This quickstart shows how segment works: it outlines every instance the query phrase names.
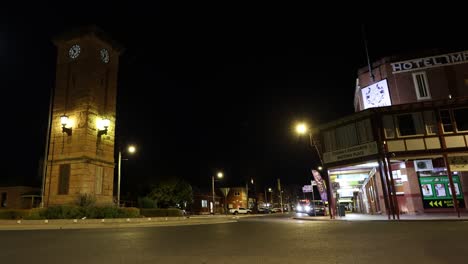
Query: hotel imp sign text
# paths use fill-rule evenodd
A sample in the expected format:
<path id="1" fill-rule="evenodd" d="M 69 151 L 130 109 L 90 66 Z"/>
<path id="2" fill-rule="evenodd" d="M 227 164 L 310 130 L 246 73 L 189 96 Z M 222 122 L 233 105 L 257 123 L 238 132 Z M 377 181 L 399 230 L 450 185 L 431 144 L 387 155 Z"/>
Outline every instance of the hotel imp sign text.
<path id="1" fill-rule="evenodd" d="M 357 158 L 376 154 L 378 153 L 377 145 L 375 141 L 369 143 L 363 144 L 348 148 L 329 152 L 325 152 L 323 155 L 324 161 L 324 163 L 330 163 L 345 160 Z"/>
<path id="2" fill-rule="evenodd" d="M 440 55 L 436 56 L 421 58 L 410 60 L 393 63 L 391 63 L 394 74 L 404 72 L 423 69 L 428 68 L 444 66 L 455 64 L 468 63 L 468 51 L 463 51 L 461 52 Z"/>

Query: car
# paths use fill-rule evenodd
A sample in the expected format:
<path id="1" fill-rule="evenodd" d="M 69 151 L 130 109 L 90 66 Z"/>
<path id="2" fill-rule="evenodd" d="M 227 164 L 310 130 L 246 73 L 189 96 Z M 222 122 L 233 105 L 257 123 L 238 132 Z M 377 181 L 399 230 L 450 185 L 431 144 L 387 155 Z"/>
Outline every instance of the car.
<path id="1" fill-rule="evenodd" d="M 258 208 L 258 210 L 257 210 L 259 214 L 270 214 L 271 212 L 271 210 L 267 208 Z"/>
<path id="2" fill-rule="evenodd" d="M 273 208 L 272 207 L 271 212 L 276 213 L 282 212 L 281 208 Z"/>
<path id="3" fill-rule="evenodd" d="M 307 213 L 310 216 L 326 216 L 327 214 L 327 208 L 323 203 L 319 203 L 314 206 L 313 204 L 310 209 Z"/>
<path id="4" fill-rule="evenodd" d="M 241 208 L 233 208 L 229 210 L 229 213 L 236 215 L 237 214 L 251 214 L 252 212 L 252 210 L 251 209 Z"/>

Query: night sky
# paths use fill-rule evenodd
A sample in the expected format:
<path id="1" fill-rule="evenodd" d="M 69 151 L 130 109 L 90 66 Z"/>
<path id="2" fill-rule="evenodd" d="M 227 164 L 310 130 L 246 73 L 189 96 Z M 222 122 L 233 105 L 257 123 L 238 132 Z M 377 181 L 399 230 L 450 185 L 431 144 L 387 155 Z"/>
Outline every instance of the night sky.
<path id="1" fill-rule="evenodd" d="M 319 164 L 306 138 L 297 137 L 292 130 L 295 120 L 304 120 L 316 125 L 353 113 L 353 99 L 357 69 L 366 66 L 366 62 L 360 22 L 349 18 L 326 20 L 317 16 L 318 12 L 299 6 L 204 5 L 199 3 L 187 5 L 181 3 L 126 6 L 111 3 L 103 4 L 77 2 L 71 6 L 31 7 L 27 9 L 8 7 L 0 9 L 0 70 L 2 127 L 4 132 L 2 165 L 0 183 L 9 185 L 32 184 L 39 186 L 38 165 L 44 150 L 50 88 L 54 86 L 56 52 L 51 41 L 52 37 L 74 27 L 95 24 L 127 48 L 120 59 L 118 90 L 118 133 L 120 143 L 135 143 L 140 151 L 122 164 L 122 192 L 139 190 L 163 178 L 180 177 L 203 189 L 210 188 L 212 174 L 222 169 L 227 177 L 219 185 L 242 185 L 252 176 L 262 190 L 265 185 L 272 186 L 278 177 L 285 184 L 305 184 L 310 181 L 310 168 Z M 462 23 L 396 23 L 391 19 L 377 23 L 365 22 L 372 61 L 384 56 L 421 49 L 440 48 L 468 49 L 467 35 Z"/>

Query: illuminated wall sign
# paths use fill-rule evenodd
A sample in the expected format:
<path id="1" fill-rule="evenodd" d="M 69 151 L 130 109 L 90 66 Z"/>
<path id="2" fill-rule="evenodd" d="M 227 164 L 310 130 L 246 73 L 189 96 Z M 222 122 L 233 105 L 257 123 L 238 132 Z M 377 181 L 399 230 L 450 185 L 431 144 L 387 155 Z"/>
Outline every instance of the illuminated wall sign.
<path id="1" fill-rule="evenodd" d="M 433 208 L 452 208 L 454 207 L 451 189 L 450 187 L 449 180 L 447 176 L 431 176 L 427 177 L 420 177 L 419 179 L 424 208 L 428 209 Z M 461 208 L 465 207 L 463 196 L 462 187 L 459 177 L 454 175 L 452 177 L 457 200 Z"/>
<path id="2" fill-rule="evenodd" d="M 364 109 L 376 107 L 391 106 L 391 101 L 388 89 L 387 80 L 385 79 L 361 89 L 362 97 L 363 99 Z"/>
<path id="3" fill-rule="evenodd" d="M 393 69 L 393 73 L 398 73 L 417 70 L 428 68 L 445 66 L 450 65 L 456 64 L 467 63 L 468 61 L 468 51 L 463 51 L 461 52 L 453 53 L 435 56 L 431 57 L 421 58 L 410 60 L 393 63 L 391 64 Z"/>
<path id="4" fill-rule="evenodd" d="M 448 157 L 448 160 L 450 165 L 450 169 L 453 171 L 468 171 L 468 156 L 455 156 L 451 157 Z"/>
<path id="5" fill-rule="evenodd" d="M 324 161 L 326 163 L 336 162 L 338 161 L 352 159 L 366 156 L 373 155 L 378 153 L 377 145 L 375 141 L 369 143 L 363 144 L 348 148 L 329 152 L 325 152 L 323 155 Z"/>

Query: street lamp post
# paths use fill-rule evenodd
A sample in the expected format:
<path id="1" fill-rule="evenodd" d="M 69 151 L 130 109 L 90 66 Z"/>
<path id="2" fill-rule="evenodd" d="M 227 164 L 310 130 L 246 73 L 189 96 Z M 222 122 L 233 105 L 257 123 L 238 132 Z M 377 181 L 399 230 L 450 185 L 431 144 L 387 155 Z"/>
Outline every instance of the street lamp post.
<path id="1" fill-rule="evenodd" d="M 122 156 L 122 152 L 119 148 L 118 157 L 118 178 L 117 195 L 117 206 L 120 207 L 120 194 L 121 176 L 121 166 Z M 132 154 L 135 153 L 136 149 L 135 146 L 131 145 L 130 145 L 127 150 L 128 152 Z"/>
<path id="2" fill-rule="evenodd" d="M 273 208 L 273 201 L 272 188 L 268 188 L 268 192 L 272 193 L 270 195 L 270 203 Z"/>
<path id="3" fill-rule="evenodd" d="M 315 200 L 314 190 L 313 186 L 314 187 L 313 181 L 314 182 L 311 178 L 311 183 L 312 195 L 312 199 L 314 214 L 315 217 L 316 215 Z"/>
<path id="4" fill-rule="evenodd" d="M 312 137 L 312 134 L 308 127 L 305 123 L 298 123 L 296 126 L 296 130 L 297 134 L 301 135 L 308 134 L 309 138 L 309 143 L 311 148 L 315 149 L 316 152 L 320 161 L 320 166 L 317 168 L 321 171 L 323 170 L 324 176 L 325 174 L 324 180 L 325 180 L 328 199 L 329 205 L 329 211 L 330 217 L 332 220 L 334 216 L 332 214 L 331 205 L 332 199 L 330 190 L 330 186 L 328 174 L 326 168 L 324 171 L 323 168 L 324 164 L 320 153 L 317 146 L 314 141 Z M 311 180 L 312 188 L 312 192 L 313 190 L 313 185 Z M 315 207 L 314 210 L 315 212 Z"/>
<path id="5" fill-rule="evenodd" d="M 212 194 L 213 210 L 213 216 L 215 213 L 215 194 L 214 187 L 215 177 L 213 174 L 212 179 Z M 222 176 L 224 176 L 222 172 L 218 172 L 217 174 L 217 178 L 220 179 L 224 177 Z"/>

